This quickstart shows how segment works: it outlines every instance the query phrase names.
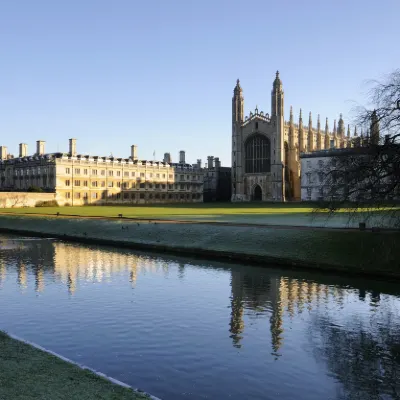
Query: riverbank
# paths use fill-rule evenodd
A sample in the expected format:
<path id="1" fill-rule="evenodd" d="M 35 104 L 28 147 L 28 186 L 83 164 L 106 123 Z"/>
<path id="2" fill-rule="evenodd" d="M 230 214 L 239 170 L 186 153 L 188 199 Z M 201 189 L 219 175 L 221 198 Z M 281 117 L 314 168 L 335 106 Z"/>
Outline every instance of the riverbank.
<path id="1" fill-rule="evenodd" d="M 25 235 L 48 237 L 97 244 L 128 247 L 139 250 L 174 253 L 216 259 L 225 259 L 233 261 L 258 264 L 263 266 L 272 265 L 288 267 L 333 271 L 387 278 L 400 278 L 400 245 L 400 232 L 386 231 L 368 231 L 282 227 L 278 229 L 265 226 L 190 223 L 180 224 L 123 220 L 115 220 L 80 218 L 0 215 L 0 231 Z"/>
<path id="2" fill-rule="evenodd" d="M 11 399 L 15 400 L 33 398 L 37 399 L 82 400 L 114 399 L 125 400 L 150 400 L 150 396 L 136 392 L 127 387 L 123 387 L 97 375 L 93 372 L 81 368 L 62 359 L 14 338 L 0 331 L 0 399 Z"/>

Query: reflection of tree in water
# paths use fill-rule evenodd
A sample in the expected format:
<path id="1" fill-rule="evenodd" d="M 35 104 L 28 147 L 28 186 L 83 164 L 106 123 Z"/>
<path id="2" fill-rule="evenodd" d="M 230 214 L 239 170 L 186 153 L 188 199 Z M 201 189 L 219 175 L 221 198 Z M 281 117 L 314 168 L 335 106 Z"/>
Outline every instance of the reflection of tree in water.
<path id="1" fill-rule="evenodd" d="M 352 400 L 377 399 L 400 399 L 400 315 L 381 305 L 378 314 L 372 317 L 369 325 L 355 316 L 349 316 L 348 321 L 342 326 L 333 323 L 329 316 L 316 316 L 313 335 L 317 334 L 315 346 L 315 351 L 317 358 L 322 358 L 327 364 L 328 368 L 342 385 L 341 393 L 338 398 Z M 371 297 L 371 306 L 375 304 L 376 294 Z"/>

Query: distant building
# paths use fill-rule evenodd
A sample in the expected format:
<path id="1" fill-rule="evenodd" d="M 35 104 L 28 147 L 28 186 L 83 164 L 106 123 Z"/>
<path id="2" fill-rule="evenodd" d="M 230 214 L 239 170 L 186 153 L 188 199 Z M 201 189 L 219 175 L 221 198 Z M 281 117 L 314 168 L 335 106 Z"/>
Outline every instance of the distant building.
<path id="1" fill-rule="evenodd" d="M 219 201 L 224 201 L 229 202 L 231 199 L 231 167 L 222 167 L 219 158 L 214 158 L 213 156 L 209 156 L 208 159 L 207 166 L 204 170 L 204 191 L 203 196 L 204 202 Z"/>
<path id="2" fill-rule="evenodd" d="M 232 201 L 275 201 L 300 200 L 301 196 L 300 186 L 300 153 L 317 151 L 333 147 L 338 148 L 345 148 L 351 146 L 352 140 L 349 129 L 345 133 L 345 125 L 341 114 L 337 126 L 335 120 L 333 131 L 329 131 L 328 120 L 322 129 L 319 114 L 317 120 L 317 126 L 314 128 L 310 112 L 307 126 L 303 126 L 302 112 L 300 112 L 298 123 L 294 122 L 293 112 L 291 107 L 289 121 L 285 121 L 284 114 L 284 94 L 282 82 L 277 71 L 271 94 L 271 114 L 260 111 L 257 106 L 254 112 L 250 112 L 249 116 L 245 116 L 243 91 L 238 79 L 234 91 L 232 101 Z"/>
<path id="3" fill-rule="evenodd" d="M 36 154 L 28 155 L 27 144 L 21 143 L 19 147 L 19 157 L 9 157 L 6 146 L 0 146 L 0 191 L 26 191 L 30 188 L 37 187 L 49 192 L 55 192 L 60 205 L 67 204 L 74 205 L 120 203 L 141 204 L 150 203 L 193 202 L 203 202 L 203 171 L 199 163 L 193 165 L 186 163 L 184 150 L 180 152 L 180 163 L 175 163 L 160 161 L 139 160 L 137 153 L 137 146 L 131 146 L 131 156 L 127 158 L 106 157 L 77 154 L 76 139 L 69 139 L 69 153 L 45 153 L 45 141 L 37 141 Z"/>

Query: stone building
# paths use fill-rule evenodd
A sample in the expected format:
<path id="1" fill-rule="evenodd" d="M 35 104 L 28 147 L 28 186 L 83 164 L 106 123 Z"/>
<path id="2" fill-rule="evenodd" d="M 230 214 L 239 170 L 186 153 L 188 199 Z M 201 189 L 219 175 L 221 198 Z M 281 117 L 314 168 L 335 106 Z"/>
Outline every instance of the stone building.
<path id="1" fill-rule="evenodd" d="M 33 187 L 38 187 L 48 192 L 55 192 L 60 206 L 67 203 L 71 205 L 120 203 L 138 204 L 142 203 L 177 202 L 203 202 L 203 171 L 200 163 L 192 165 L 185 162 L 185 152 L 181 150 L 179 163 L 171 163 L 163 161 L 157 161 L 139 160 L 136 145 L 131 146 L 131 155 L 127 158 L 104 157 L 77 154 L 76 139 L 69 139 L 69 153 L 45 153 L 45 141 L 37 141 L 36 154 L 28 155 L 28 146 L 22 142 L 19 146 L 19 157 L 9 157 L 5 146 L 0 146 L 0 191 L 25 191 Z"/>
<path id="2" fill-rule="evenodd" d="M 222 167 L 221 162 L 218 157 L 208 156 L 207 166 L 204 170 L 204 202 L 219 201 L 224 201 L 229 202 L 231 198 L 231 167 Z"/>
<path id="3" fill-rule="evenodd" d="M 302 110 L 300 110 L 298 123 L 294 122 L 293 112 L 291 107 L 289 120 L 285 122 L 284 113 L 284 94 L 282 82 L 277 71 L 271 94 L 271 113 L 265 113 L 256 107 L 254 112 L 250 112 L 249 116 L 244 116 L 244 102 L 243 91 L 238 79 L 234 91 L 232 102 L 232 201 L 249 201 L 253 200 L 274 201 L 301 200 L 300 181 L 300 153 L 332 148 L 343 148 L 351 146 L 350 130 L 345 131 L 345 125 L 341 114 L 337 125 L 334 120 L 333 131 L 330 131 L 327 118 L 323 129 L 319 115 L 317 119 L 317 126 L 313 127 L 312 116 L 309 112 L 308 125 L 303 124 Z"/>

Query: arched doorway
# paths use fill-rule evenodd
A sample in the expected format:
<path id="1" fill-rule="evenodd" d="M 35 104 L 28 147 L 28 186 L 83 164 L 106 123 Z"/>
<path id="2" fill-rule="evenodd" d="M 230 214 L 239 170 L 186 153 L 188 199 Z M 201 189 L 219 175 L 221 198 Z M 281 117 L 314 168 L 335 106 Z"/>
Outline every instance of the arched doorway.
<path id="1" fill-rule="evenodd" d="M 253 195 L 253 200 L 256 201 L 261 201 L 262 199 L 262 190 L 260 186 L 258 185 L 257 184 L 254 188 Z"/>

